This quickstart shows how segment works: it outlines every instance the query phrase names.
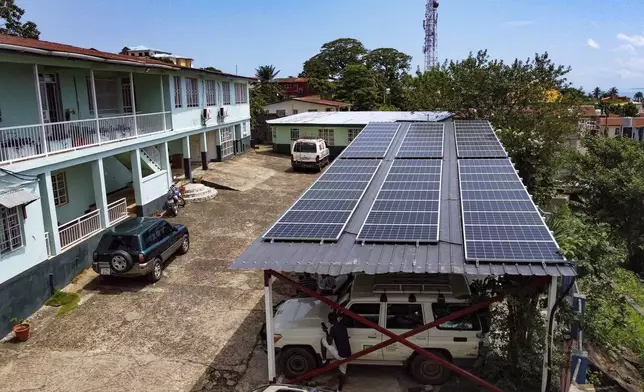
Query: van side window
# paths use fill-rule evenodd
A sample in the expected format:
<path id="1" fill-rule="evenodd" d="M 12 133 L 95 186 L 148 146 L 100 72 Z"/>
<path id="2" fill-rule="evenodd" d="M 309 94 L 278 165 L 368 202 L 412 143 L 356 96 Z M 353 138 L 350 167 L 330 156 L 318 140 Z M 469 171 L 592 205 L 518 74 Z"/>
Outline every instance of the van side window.
<path id="1" fill-rule="evenodd" d="M 386 329 L 413 329 L 424 325 L 423 320 L 422 304 L 387 304 L 387 314 Z"/>
<path id="2" fill-rule="evenodd" d="M 480 323 L 476 313 L 471 313 L 460 318 L 446 322 L 436 327 L 440 330 L 456 330 L 477 331 L 481 329 Z M 448 315 L 468 307 L 468 304 L 445 304 L 433 303 L 432 308 L 434 319 L 437 320 Z"/>
<path id="3" fill-rule="evenodd" d="M 300 152 L 301 149 L 300 148 L 301 143 L 296 142 L 294 146 L 294 152 Z"/>
<path id="4" fill-rule="evenodd" d="M 151 228 L 143 234 L 143 240 L 145 249 L 146 248 L 148 248 L 152 246 L 157 242 L 158 236 L 158 226 L 156 226 Z"/>
<path id="5" fill-rule="evenodd" d="M 351 311 L 376 324 L 379 324 L 380 303 L 358 303 L 356 304 L 352 304 L 349 308 Z M 350 318 L 346 316 L 342 318 L 344 325 L 348 328 L 372 328 Z"/>

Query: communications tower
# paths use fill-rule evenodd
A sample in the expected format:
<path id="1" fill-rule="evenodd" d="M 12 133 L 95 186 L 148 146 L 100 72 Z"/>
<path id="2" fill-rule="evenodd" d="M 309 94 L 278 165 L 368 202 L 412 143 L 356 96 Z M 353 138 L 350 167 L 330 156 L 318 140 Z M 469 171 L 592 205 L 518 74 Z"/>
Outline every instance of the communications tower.
<path id="1" fill-rule="evenodd" d="M 425 55 L 425 72 L 434 66 L 438 65 L 437 54 L 436 55 L 437 37 L 438 9 L 439 5 L 438 1 L 432 0 L 427 0 L 426 7 L 425 18 L 423 24 L 425 36 L 423 51 Z"/>

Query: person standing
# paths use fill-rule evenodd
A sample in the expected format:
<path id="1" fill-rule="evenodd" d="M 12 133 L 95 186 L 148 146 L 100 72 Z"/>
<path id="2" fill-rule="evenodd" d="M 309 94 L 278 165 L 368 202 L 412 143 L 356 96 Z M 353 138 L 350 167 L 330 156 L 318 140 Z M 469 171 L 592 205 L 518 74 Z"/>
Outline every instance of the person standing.
<path id="1" fill-rule="evenodd" d="M 345 326 L 338 322 L 338 316 L 335 312 L 331 312 L 328 315 L 329 326 L 322 322 L 322 329 L 325 334 L 321 342 L 321 352 L 324 365 L 328 364 L 327 357 L 327 351 L 331 353 L 336 360 L 341 360 L 350 356 L 351 356 L 351 350 L 349 340 L 348 332 Z M 346 363 L 339 366 L 340 375 L 338 377 L 338 384 L 337 391 L 341 392 L 346 379 L 347 367 Z"/>

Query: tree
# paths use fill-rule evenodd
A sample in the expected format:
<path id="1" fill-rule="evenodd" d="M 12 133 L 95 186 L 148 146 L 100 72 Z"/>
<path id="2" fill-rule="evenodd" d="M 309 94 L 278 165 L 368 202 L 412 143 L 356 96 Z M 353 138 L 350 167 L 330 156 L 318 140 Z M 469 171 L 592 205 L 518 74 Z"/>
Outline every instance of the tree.
<path id="1" fill-rule="evenodd" d="M 203 70 L 214 72 L 222 72 L 221 70 L 215 67 L 210 66 L 208 67 L 200 68 Z"/>
<path id="2" fill-rule="evenodd" d="M 618 89 L 615 87 L 611 87 L 606 93 L 607 96 L 613 98 L 618 96 Z"/>
<path id="3" fill-rule="evenodd" d="M 644 94 L 640 91 L 639 91 L 634 94 L 634 100 L 637 102 L 642 102 L 644 99 Z"/>
<path id="4" fill-rule="evenodd" d="M 357 64 L 362 64 L 362 59 L 368 52 L 360 41 L 352 38 L 341 38 L 325 43 L 321 48 L 320 52 L 305 62 L 302 76 L 312 78 L 338 80 L 343 71 L 348 65 Z"/>
<path id="5" fill-rule="evenodd" d="M 486 51 L 479 51 L 476 55 L 472 54 L 462 61 L 447 62 L 415 77 L 408 90 L 409 110 L 445 110 L 467 119 L 488 119 L 493 123 L 501 140 L 514 162 L 525 184 L 538 202 L 548 202 L 553 192 L 556 174 L 561 162 L 560 155 L 567 147 L 566 143 L 577 130 L 579 115 L 577 108 L 580 102 L 576 94 L 564 95 L 554 103 L 544 103 L 544 92 L 554 90 L 561 90 L 568 87 L 565 76 L 571 69 L 552 63 L 547 54 L 537 55 L 532 59 L 518 60 L 507 64 L 499 60 L 491 60 Z"/>
<path id="6" fill-rule="evenodd" d="M 595 87 L 592 92 L 592 96 L 597 100 L 598 100 L 602 97 L 603 93 L 603 92 L 599 87 Z"/>
<path id="7" fill-rule="evenodd" d="M 364 65 L 358 64 L 350 64 L 342 72 L 338 83 L 336 92 L 337 98 L 353 104 L 352 110 L 361 110 L 366 111 L 373 110 L 378 103 L 378 90 L 375 73 Z"/>
<path id="8" fill-rule="evenodd" d="M 14 0 L 0 0 L 0 34 L 5 34 L 13 36 L 17 36 L 26 38 L 39 39 L 40 32 L 37 28 L 36 24 L 30 21 L 23 23 L 20 21 L 25 12 L 24 9 L 20 8 L 16 5 Z"/>
<path id="9" fill-rule="evenodd" d="M 627 258 L 629 269 L 640 274 L 644 273 L 644 144 L 627 138 L 607 138 L 599 136 L 589 136 L 583 140 L 587 153 L 575 153 L 572 157 L 568 168 L 570 173 L 568 180 L 578 188 L 584 209 L 592 218 L 610 225 L 617 237 L 625 241 L 628 254 Z"/>
<path id="10" fill-rule="evenodd" d="M 256 71 L 255 76 L 260 79 L 260 82 L 267 82 L 273 80 L 277 75 L 280 71 L 275 69 L 276 68 L 272 65 L 263 65 L 256 68 Z"/>
<path id="11" fill-rule="evenodd" d="M 636 117 L 639 115 L 639 111 L 637 107 L 634 103 L 630 102 L 627 103 L 621 106 L 621 115 L 627 117 Z"/>
<path id="12" fill-rule="evenodd" d="M 406 104 L 404 90 L 401 80 L 405 76 L 411 67 L 410 64 L 412 57 L 393 48 L 379 48 L 373 50 L 364 56 L 365 65 L 376 73 L 380 92 L 382 94 L 388 94 L 388 103 L 398 108 L 403 108 Z M 386 93 L 386 89 L 390 90 Z"/>

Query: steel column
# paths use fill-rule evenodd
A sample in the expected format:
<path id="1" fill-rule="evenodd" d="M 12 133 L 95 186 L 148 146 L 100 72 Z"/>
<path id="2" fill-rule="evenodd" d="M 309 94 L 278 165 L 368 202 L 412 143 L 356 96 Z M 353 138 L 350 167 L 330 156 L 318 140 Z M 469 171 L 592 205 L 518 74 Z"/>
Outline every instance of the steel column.
<path id="1" fill-rule="evenodd" d="M 550 285 L 548 293 L 548 298 L 546 322 L 546 329 L 543 359 L 542 380 L 541 391 L 544 392 L 546 391 L 547 383 L 548 361 L 548 356 L 551 350 L 553 339 L 552 332 L 551 334 L 549 321 L 553 314 L 552 314 L 557 295 L 557 277 L 551 277 Z"/>
<path id="2" fill-rule="evenodd" d="M 264 271 L 264 283 L 265 305 L 267 346 L 268 366 L 268 376 L 269 382 L 276 382 L 276 362 L 274 342 L 273 336 L 274 336 L 273 312 L 272 289 L 272 279 L 269 271 Z"/>

